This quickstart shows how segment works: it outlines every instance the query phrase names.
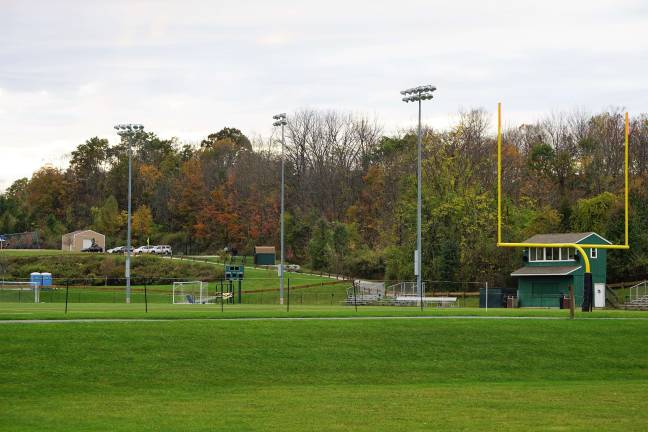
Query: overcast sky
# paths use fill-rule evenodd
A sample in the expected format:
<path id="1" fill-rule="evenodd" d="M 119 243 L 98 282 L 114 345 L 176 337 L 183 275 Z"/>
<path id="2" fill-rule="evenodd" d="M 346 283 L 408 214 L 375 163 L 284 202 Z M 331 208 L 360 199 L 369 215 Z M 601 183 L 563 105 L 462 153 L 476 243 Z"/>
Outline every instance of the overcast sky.
<path id="1" fill-rule="evenodd" d="M 92 135 L 118 141 L 111 126 L 121 122 L 136 122 L 166 138 L 176 136 L 190 143 L 225 126 L 237 127 L 250 136 L 270 134 L 272 114 L 306 107 L 347 110 L 377 117 L 389 133 L 415 123 L 416 107 L 400 102 L 399 90 L 421 84 L 435 84 L 438 88 L 435 100 L 424 104 L 424 121 L 438 128 L 450 124 L 458 110 L 481 107 L 495 113 L 496 103 L 502 100 L 507 123 L 531 122 L 556 111 L 578 109 L 595 112 L 611 106 L 627 108 L 631 113 L 648 112 L 648 1 L 547 0 L 523 1 L 410 1 L 305 1 L 192 1 L 100 1 L 0 0 L 0 191 L 47 162 L 65 168 L 70 152 Z"/>

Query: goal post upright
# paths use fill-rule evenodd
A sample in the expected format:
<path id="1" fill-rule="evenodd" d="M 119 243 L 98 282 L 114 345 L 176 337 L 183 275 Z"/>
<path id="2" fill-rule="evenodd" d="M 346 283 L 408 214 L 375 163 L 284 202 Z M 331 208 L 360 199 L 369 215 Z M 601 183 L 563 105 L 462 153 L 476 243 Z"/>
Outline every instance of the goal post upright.
<path id="1" fill-rule="evenodd" d="M 501 181 L 502 168 L 501 145 L 502 141 L 501 130 L 501 102 L 498 102 L 498 117 L 497 154 L 497 175 L 498 173 L 497 182 L 497 212 L 498 210 L 497 218 L 498 222 L 497 227 L 497 241 L 498 245 L 502 242 L 501 227 L 502 214 L 501 207 L 501 188 L 502 190 Z"/>
<path id="2" fill-rule="evenodd" d="M 626 110 L 625 117 L 625 131 L 624 129 L 625 140 L 624 169 L 625 199 L 624 206 L 625 204 L 625 245 L 629 247 L 629 114 Z"/>

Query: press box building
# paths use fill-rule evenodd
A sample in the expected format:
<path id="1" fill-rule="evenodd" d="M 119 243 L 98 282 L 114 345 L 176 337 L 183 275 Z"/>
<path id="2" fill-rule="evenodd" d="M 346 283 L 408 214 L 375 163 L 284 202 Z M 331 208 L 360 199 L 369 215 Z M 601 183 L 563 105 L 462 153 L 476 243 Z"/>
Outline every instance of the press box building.
<path id="1" fill-rule="evenodd" d="M 575 305 L 581 305 L 583 300 L 584 264 L 577 251 L 573 248 L 531 247 L 524 251 L 524 266 L 514 271 L 511 276 L 516 277 L 518 282 L 517 294 L 519 307 L 559 307 L 561 298 L 569 295 L 569 284 L 574 287 Z M 605 307 L 605 294 L 607 249 L 586 248 L 591 267 L 594 289 L 594 307 Z M 579 233 L 543 234 L 536 235 L 524 241 L 526 243 L 542 243 L 611 244 L 608 240 L 594 232 Z"/>

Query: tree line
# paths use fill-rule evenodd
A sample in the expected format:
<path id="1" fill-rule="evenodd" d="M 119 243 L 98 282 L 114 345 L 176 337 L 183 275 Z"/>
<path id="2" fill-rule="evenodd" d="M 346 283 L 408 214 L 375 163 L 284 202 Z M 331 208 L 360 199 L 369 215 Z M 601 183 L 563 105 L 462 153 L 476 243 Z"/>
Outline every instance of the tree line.
<path id="1" fill-rule="evenodd" d="M 225 247 L 249 254 L 255 245 L 279 245 L 279 205 L 281 146 L 276 136 L 251 140 L 236 128 L 224 128 L 193 145 L 139 130 L 112 147 L 106 138 L 92 137 L 72 151 L 69 166 L 63 170 L 46 165 L 28 178 L 18 179 L 0 197 L 0 233 L 38 230 L 44 246 L 59 248 L 62 234 L 73 230 L 91 228 L 105 234 L 109 245 L 125 244 L 128 155 L 127 138 L 133 142 L 133 243 L 171 244 L 177 254 L 220 253 Z M 286 232 L 287 260 L 314 269 L 379 279 L 401 280 L 412 279 L 416 221 L 416 133 L 411 129 L 387 136 L 376 119 L 342 112 L 305 109 L 291 114 L 286 129 Z M 509 127 L 503 134 L 504 239 L 519 242 L 539 232 L 596 231 L 614 243 L 623 242 L 623 175 L 624 115 L 618 108 L 592 115 L 581 112 L 554 114 L 535 123 Z M 492 132 L 492 116 L 483 110 L 462 111 L 454 125 L 444 130 L 423 129 L 423 270 L 427 280 L 484 281 L 503 285 L 511 282 L 508 274 L 522 263 L 520 250 L 496 249 L 496 138 Z M 612 251 L 609 255 L 609 280 L 643 279 L 648 273 L 648 115 L 641 114 L 630 121 L 630 252 Z"/>

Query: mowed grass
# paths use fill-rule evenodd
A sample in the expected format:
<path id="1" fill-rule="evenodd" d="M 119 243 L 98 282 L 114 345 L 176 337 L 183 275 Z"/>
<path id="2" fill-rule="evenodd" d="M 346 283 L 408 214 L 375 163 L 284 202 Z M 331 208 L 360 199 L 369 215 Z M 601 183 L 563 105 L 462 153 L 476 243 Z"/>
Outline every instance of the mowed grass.
<path id="1" fill-rule="evenodd" d="M 72 285 L 67 288 L 63 285 L 59 285 L 53 288 L 43 288 L 40 292 L 40 302 L 48 304 L 57 303 L 65 303 L 67 295 L 68 303 L 123 303 L 125 299 L 125 288 L 121 286 Z M 287 287 L 284 292 L 284 299 L 290 295 L 293 304 L 323 304 L 329 305 L 342 303 L 347 298 L 347 290 L 352 286 L 350 282 L 344 281 L 315 281 L 298 279 L 290 293 Z M 173 297 L 173 285 L 146 285 L 136 285 L 132 285 L 131 299 L 132 303 L 145 303 L 171 304 Z M 255 289 L 248 286 L 249 281 L 243 281 L 241 286 L 242 290 L 241 301 L 246 304 L 279 304 L 279 292 L 278 288 Z M 34 302 L 34 293 L 25 286 L 19 289 L 12 285 L 0 286 L 0 307 L 5 303 L 22 303 L 26 304 Z M 227 282 L 208 282 L 208 290 L 204 294 L 213 301 L 220 294 L 221 288 L 225 293 L 229 290 Z M 198 285 L 193 284 L 184 288 L 186 294 L 193 293 L 196 298 L 200 295 Z M 232 286 L 236 302 L 238 302 L 238 283 L 234 282 Z"/>
<path id="2" fill-rule="evenodd" d="M 289 305 L 267 304 L 218 304 L 199 305 L 159 303 L 149 303 L 147 311 L 144 302 L 128 304 L 120 303 L 69 303 L 66 314 L 64 303 L 0 303 L 0 320 L 33 320 L 108 319 L 217 319 L 244 318 L 293 318 L 297 317 L 316 318 L 381 317 L 505 317 L 568 319 L 569 310 L 520 308 L 512 309 L 494 309 L 451 307 L 425 307 L 422 311 L 419 307 L 375 306 L 358 306 L 356 310 L 353 305 L 318 305 L 293 303 Z M 590 313 L 584 313 L 576 309 L 576 319 L 635 319 L 648 321 L 648 313 L 644 311 L 622 310 L 596 310 Z"/>
<path id="3" fill-rule="evenodd" d="M 495 309 L 448 307 L 427 307 L 422 310 L 418 307 L 374 306 L 358 306 L 357 310 L 351 305 L 318 305 L 293 303 L 289 305 L 267 304 L 219 304 L 199 305 L 159 303 L 148 303 L 148 312 L 144 303 L 69 303 L 66 314 L 64 303 L 0 303 L 0 320 L 42 320 L 99 319 L 220 319 L 249 318 L 338 318 L 363 317 L 505 317 L 568 319 L 569 311 L 557 309 L 530 309 L 526 308 L 508 309 Z M 576 319 L 627 319 L 648 320 L 648 313 L 644 311 L 620 310 L 596 310 L 590 313 L 584 313 L 577 309 Z"/>
<path id="4" fill-rule="evenodd" d="M 279 287 L 280 280 L 276 269 L 269 269 L 245 265 L 244 273 L 243 290 L 275 289 Z M 303 273 L 285 272 L 285 288 L 287 289 L 289 279 L 291 286 L 299 286 L 331 283 L 337 281 L 334 277 L 332 278 L 325 275 L 320 276 L 315 274 Z M 184 261 L 192 262 L 190 261 L 209 263 L 221 268 L 225 265 L 215 257 L 207 257 L 191 256 L 193 257 L 183 258 Z"/>
<path id="5" fill-rule="evenodd" d="M 35 324 L 5 324 L 0 327 L 0 340 L 4 367 L 0 369 L 0 431 L 82 431 L 95 430 L 126 431 L 305 431 L 402 431 L 435 430 L 461 431 L 596 430 L 641 431 L 648 423 L 648 322 L 639 320 L 614 321 L 608 320 L 449 320 L 293 321 L 201 321 Z"/>

